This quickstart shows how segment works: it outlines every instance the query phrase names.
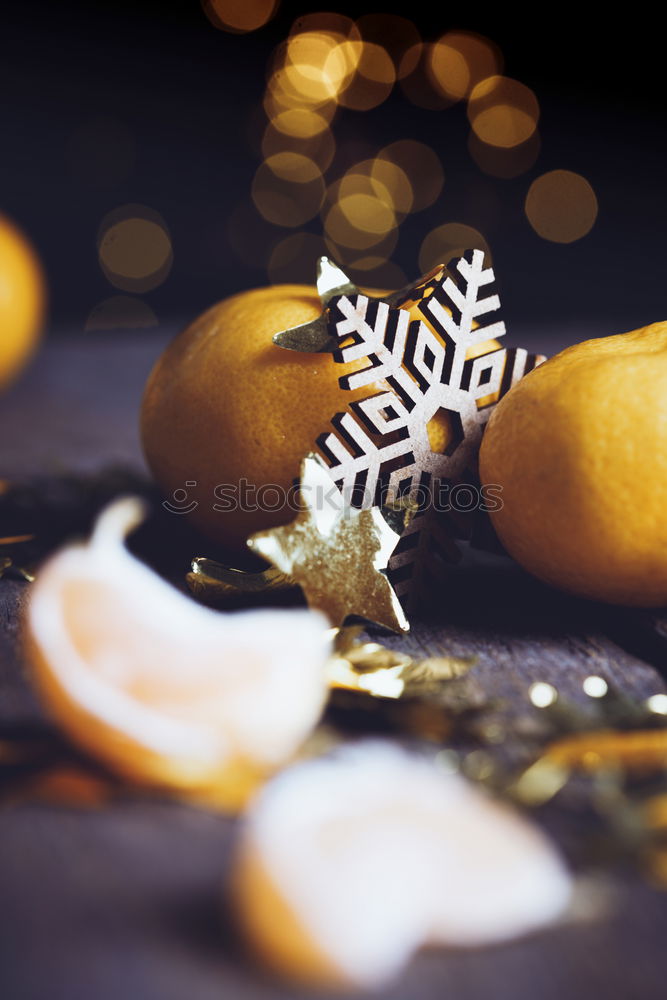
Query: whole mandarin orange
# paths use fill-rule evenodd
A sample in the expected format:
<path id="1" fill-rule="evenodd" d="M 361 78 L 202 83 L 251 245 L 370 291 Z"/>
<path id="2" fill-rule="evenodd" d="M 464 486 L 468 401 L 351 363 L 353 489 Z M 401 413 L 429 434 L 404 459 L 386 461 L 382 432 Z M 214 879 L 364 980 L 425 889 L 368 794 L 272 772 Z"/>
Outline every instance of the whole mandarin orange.
<path id="1" fill-rule="evenodd" d="M 189 516 L 209 537 L 242 550 L 249 534 L 293 519 L 295 510 L 283 501 L 299 471 L 302 458 L 316 447 L 318 436 L 330 429 L 331 418 L 374 390 L 371 386 L 354 391 L 340 389 L 339 377 L 364 367 L 366 362 L 336 363 L 328 353 L 311 354 L 288 351 L 273 344 L 272 337 L 278 331 L 316 319 L 323 310 L 315 288 L 304 285 L 280 285 L 241 292 L 212 307 L 175 338 L 155 365 L 147 384 L 142 405 L 141 432 L 145 456 L 157 481 L 168 495 L 183 489 L 198 505 Z M 444 452 L 451 431 L 445 417 L 438 414 L 428 426 L 432 449 Z M 241 497 L 241 483 L 246 497 L 243 508 L 228 497 Z M 421 318 L 414 305 L 410 310 L 414 318 Z M 220 486 L 232 487 L 223 496 Z"/>
<path id="2" fill-rule="evenodd" d="M 479 466 L 483 483 L 501 485 L 503 508 L 490 515 L 500 538 L 510 554 L 527 570 L 549 583 L 579 595 L 608 602 L 641 606 L 657 606 L 667 604 L 667 321 L 624 334 L 588 341 L 568 348 L 528 374 L 499 403 L 491 417 L 482 442 Z"/>
<path id="3" fill-rule="evenodd" d="M 314 449 L 318 436 L 327 429 L 331 417 L 368 390 L 353 393 L 339 388 L 339 376 L 360 366 L 336 364 L 330 355 L 298 353 L 280 348 L 271 342 L 275 332 L 315 319 L 323 311 L 316 290 L 306 285 L 283 285 L 242 292 L 214 305 L 176 338 L 159 359 L 148 380 L 142 405 L 141 434 L 147 460 L 158 482 L 168 495 L 194 481 L 198 486 L 187 491 L 199 504 L 190 516 L 207 535 L 233 547 L 244 548 L 248 534 L 289 520 L 294 516 L 285 499 L 305 454 Z M 232 487 L 228 492 L 228 504 L 219 487 Z"/>
<path id="4" fill-rule="evenodd" d="M 36 254 L 24 236 L 7 218 L 0 216 L 0 388 L 9 383 L 19 372 L 35 350 L 39 338 L 44 313 L 45 289 L 42 271 Z"/>

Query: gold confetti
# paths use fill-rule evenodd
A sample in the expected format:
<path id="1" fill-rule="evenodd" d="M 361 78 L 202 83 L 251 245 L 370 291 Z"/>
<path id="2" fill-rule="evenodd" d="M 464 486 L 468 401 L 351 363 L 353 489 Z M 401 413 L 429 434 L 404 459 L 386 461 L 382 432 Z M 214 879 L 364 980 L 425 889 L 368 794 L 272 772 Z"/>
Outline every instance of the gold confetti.
<path id="1" fill-rule="evenodd" d="M 234 568 L 204 557 L 197 557 L 192 560 L 191 572 L 185 577 L 190 590 L 196 597 L 211 601 L 224 600 L 233 595 L 262 593 L 294 586 L 293 582 L 284 574 L 273 568 L 254 573 Z"/>
<path id="2" fill-rule="evenodd" d="M 421 660 L 378 643 L 351 641 L 345 635 L 350 629 L 341 630 L 334 654 L 330 659 L 327 668 L 327 677 L 332 688 L 363 692 L 374 697 L 397 698 L 423 695 L 442 686 L 442 684 L 465 676 L 474 665 L 477 659 L 470 657 L 462 658 L 451 656 L 429 657 Z"/>
<path id="3" fill-rule="evenodd" d="M 34 574 L 31 569 L 21 564 L 16 562 L 14 553 L 10 554 L 2 550 L 7 550 L 17 548 L 18 552 L 21 552 L 20 546 L 24 545 L 33 541 L 35 536 L 31 534 L 0 537 L 0 580 L 10 572 L 15 576 L 17 576 L 29 582 L 34 581 Z"/>

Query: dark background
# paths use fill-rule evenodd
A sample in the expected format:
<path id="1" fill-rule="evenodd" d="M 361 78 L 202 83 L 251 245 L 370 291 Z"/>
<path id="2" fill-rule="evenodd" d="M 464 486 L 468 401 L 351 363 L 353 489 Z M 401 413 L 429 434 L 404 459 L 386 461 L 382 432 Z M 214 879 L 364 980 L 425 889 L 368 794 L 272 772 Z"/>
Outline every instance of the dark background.
<path id="1" fill-rule="evenodd" d="M 165 218 L 173 241 L 174 265 L 166 283 L 143 297 L 165 326 L 182 321 L 232 291 L 266 282 L 266 271 L 240 262 L 229 245 L 228 230 L 233 209 L 249 199 L 252 177 L 260 161 L 261 103 L 268 57 L 298 15 L 321 7 L 285 2 L 269 26 L 244 36 L 215 30 L 195 0 L 152 2 L 26 0 L 2 5 L 0 79 L 0 210 L 15 219 L 32 239 L 44 261 L 50 287 L 51 327 L 83 332 L 87 315 L 99 302 L 116 293 L 99 268 L 95 244 L 101 220 L 110 210 L 132 201 L 150 206 Z M 483 175 L 467 151 L 468 125 L 463 104 L 438 113 L 413 107 L 397 89 L 385 104 L 370 112 L 342 111 L 334 127 L 340 150 L 361 140 L 375 150 L 398 138 L 423 138 L 439 152 L 447 180 L 437 205 L 405 221 L 394 258 L 410 277 L 416 276 L 418 248 L 428 231 L 444 221 L 464 222 L 478 228 L 491 244 L 506 320 L 520 328 L 577 324 L 596 333 L 614 333 L 666 317 L 663 240 L 667 215 L 664 193 L 665 111 L 663 32 L 637 7 L 587 23 L 580 7 L 497 8 L 488 14 L 480 8 L 417 3 L 380 7 L 411 17 L 426 41 L 454 27 L 478 31 L 497 42 L 505 56 L 505 73 L 533 88 L 541 104 L 541 154 L 531 171 L 511 181 Z M 599 201 L 599 215 L 591 234 L 570 245 L 549 244 L 531 229 L 522 207 L 532 178 L 557 167 L 578 171 L 590 181 Z M 99 150 L 94 184 L 77 151 L 78 134 L 90 128 L 109 131 Z M 345 3 L 334 8 L 355 18 L 374 9 L 368 3 Z"/>

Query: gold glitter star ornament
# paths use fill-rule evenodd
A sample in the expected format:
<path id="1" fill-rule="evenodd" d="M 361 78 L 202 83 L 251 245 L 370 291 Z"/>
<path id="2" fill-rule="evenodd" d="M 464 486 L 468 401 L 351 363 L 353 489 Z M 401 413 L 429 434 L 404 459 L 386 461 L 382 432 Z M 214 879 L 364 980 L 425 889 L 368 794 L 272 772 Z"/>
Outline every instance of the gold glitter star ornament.
<path id="1" fill-rule="evenodd" d="M 290 524 L 253 534 L 248 541 L 248 546 L 301 587 L 309 605 L 326 613 L 334 625 L 342 625 L 349 616 L 363 618 L 394 631 L 408 631 L 409 623 L 386 574 L 389 561 L 400 537 L 383 515 L 379 506 L 362 511 L 347 504 L 322 460 L 311 453 L 302 461 L 300 485 L 300 512 Z"/>

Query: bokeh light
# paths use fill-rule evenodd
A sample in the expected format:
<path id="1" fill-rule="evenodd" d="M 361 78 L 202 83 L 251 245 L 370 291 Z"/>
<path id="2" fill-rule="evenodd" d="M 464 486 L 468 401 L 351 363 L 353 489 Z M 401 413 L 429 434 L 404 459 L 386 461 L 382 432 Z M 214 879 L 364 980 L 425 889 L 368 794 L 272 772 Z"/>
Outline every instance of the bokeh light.
<path id="1" fill-rule="evenodd" d="M 497 46 L 488 39 L 470 32 L 453 31 L 445 34 L 431 47 L 429 54 L 429 65 L 431 77 L 436 89 L 451 101 L 458 101 L 468 96 L 476 85 L 483 80 L 501 73 L 503 63 L 501 54 Z"/>
<path id="2" fill-rule="evenodd" d="M 539 132 L 535 131 L 531 137 L 523 143 L 507 148 L 490 145 L 481 141 L 475 133 L 471 131 L 468 140 L 468 147 L 471 157 L 483 172 L 499 178 L 508 179 L 518 177 L 533 167 L 539 156 L 541 147 Z"/>
<path id="3" fill-rule="evenodd" d="M 378 200 L 391 209 L 395 221 L 403 217 L 411 210 L 414 198 L 411 184 L 405 172 L 393 162 L 378 157 L 363 160 L 350 167 L 338 184 L 330 187 L 328 194 L 329 203 L 353 194 L 364 194 Z"/>
<path id="4" fill-rule="evenodd" d="M 158 324 L 158 319 L 154 311 L 148 304 L 141 300 L 130 296 L 118 295 L 106 299 L 98 304 L 91 310 L 84 327 L 85 331 L 99 331 L 123 329 L 138 329 L 154 327 Z"/>
<path id="5" fill-rule="evenodd" d="M 468 225 L 456 222 L 451 222 L 439 226 L 430 232 L 423 241 L 419 254 L 419 266 L 422 273 L 426 273 L 439 264 L 447 264 L 452 257 L 461 256 L 466 249 L 482 249 L 487 256 L 487 266 L 490 261 L 490 250 L 487 242 L 479 231 Z"/>
<path id="6" fill-rule="evenodd" d="M 217 28 L 234 33 L 246 33 L 257 29 L 265 25 L 273 17 L 278 5 L 277 0 L 202 0 L 202 7 L 210 22 Z"/>
<path id="7" fill-rule="evenodd" d="M 124 291 L 139 293 L 154 289 L 164 281 L 170 271 L 173 259 L 171 240 L 164 219 L 156 212 L 146 206 L 129 204 L 121 207 L 108 214 L 101 223 L 98 238 L 98 254 L 100 265 L 107 279 L 116 287 Z"/>
<path id="8" fill-rule="evenodd" d="M 389 260 L 395 249 L 398 238 L 398 228 L 396 224 L 391 224 L 392 215 L 380 202 L 369 199 L 364 207 L 373 220 L 374 228 L 379 229 L 381 220 L 391 227 L 384 233 L 372 232 L 361 228 L 361 220 L 358 215 L 351 220 L 349 212 L 355 205 L 355 199 L 353 195 L 351 200 L 344 205 L 339 201 L 334 201 L 323 218 L 326 243 L 332 256 L 348 265 L 363 257 L 372 256 Z"/>
<path id="9" fill-rule="evenodd" d="M 360 190 L 346 195 L 337 200 L 328 210 L 323 220 L 325 232 L 337 247 L 367 251 L 385 241 L 390 234 L 394 234 L 396 227 L 396 218 L 390 206 L 373 194 Z"/>
<path id="10" fill-rule="evenodd" d="M 491 145 L 507 148 L 526 142 L 536 130 L 539 117 L 539 105 L 532 90 L 518 81 L 505 77 L 496 75 L 483 80 L 474 87 L 469 97 L 468 115 L 472 129 L 480 140 Z"/>
<path id="11" fill-rule="evenodd" d="M 380 151 L 378 159 L 392 163 L 401 169 L 411 184 L 413 195 L 412 211 L 420 211 L 432 205 L 439 198 L 444 182 L 444 172 L 438 156 L 428 145 L 415 140 L 407 139 L 397 141 L 385 147 Z"/>
<path id="12" fill-rule="evenodd" d="M 318 214 L 324 198 L 325 186 L 321 171 L 315 162 L 300 154 L 284 152 L 270 157 L 257 169 L 252 186 L 252 199 L 257 209 L 266 220 L 274 224 L 289 228 L 295 228 L 308 221 Z"/>
<path id="13" fill-rule="evenodd" d="M 594 225 L 598 210 L 598 203 L 594 190 L 588 181 L 581 175 L 572 171 L 559 169 L 551 171 L 540 176 L 531 184 L 526 198 L 525 209 L 529 222 L 538 235 L 547 240 L 564 244 L 573 242 L 585 236 Z"/>
<path id="14" fill-rule="evenodd" d="M 309 69 L 308 64 L 288 71 L 285 61 L 287 50 L 286 45 L 279 48 L 279 55 L 275 60 L 275 67 L 268 79 L 263 103 L 266 114 L 272 120 L 283 112 L 293 110 L 305 110 L 316 113 L 330 122 L 336 110 L 337 105 L 333 88 L 321 85 L 321 78 L 315 92 L 307 74 L 312 73 L 316 83 L 322 72 L 321 68 Z"/>
<path id="15" fill-rule="evenodd" d="M 302 139 L 313 138 L 329 128 L 329 122 L 325 116 L 307 108 L 288 108 L 272 117 L 272 124 L 275 129 L 291 137 Z"/>
<path id="16" fill-rule="evenodd" d="M 321 177 L 321 172 L 316 163 L 306 156 L 302 154 L 289 151 L 285 151 L 271 156 L 266 159 L 264 167 L 280 179 L 299 184 L 307 184 Z"/>
<path id="17" fill-rule="evenodd" d="M 384 48 L 372 43 L 349 42 L 345 45 L 358 49 L 354 75 L 347 86 L 339 94 L 338 101 L 342 106 L 359 111 L 369 110 L 381 104 L 390 94 L 396 78 L 394 63 Z"/>
<path id="18" fill-rule="evenodd" d="M 445 95 L 441 89 L 434 86 L 431 68 L 433 45 L 426 43 L 417 43 L 409 48 L 402 57 L 398 69 L 398 75 L 401 87 L 406 98 L 416 106 L 431 110 L 440 110 L 449 106 L 454 103 L 453 99 Z"/>
<path id="19" fill-rule="evenodd" d="M 362 53 L 361 43 L 351 41 L 336 33 L 325 31 L 308 31 L 291 36 L 287 43 L 282 64 L 274 73 L 274 89 L 283 94 L 283 104 L 289 102 L 310 105 L 316 107 L 327 102 L 335 101 L 351 81 Z"/>
<path id="20" fill-rule="evenodd" d="M 421 40 L 418 30 L 412 22 L 403 16 L 384 13 L 380 14 L 365 14 L 357 20 L 356 26 L 363 40 L 380 46 L 387 51 L 397 70 L 406 51 L 413 46 L 419 44 Z"/>
<path id="21" fill-rule="evenodd" d="M 302 139 L 291 136 L 276 129 L 274 123 L 270 122 L 266 127 L 261 144 L 263 158 L 268 159 L 275 155 L 285 153 L 293 153 L 305 156 L 317 164 L 321 172 L 325 172 L 331 164 L 335 156 L 336 146 L 333 134 L 330 128 L 320 132 L 312 137 Z"/>
<path id="22" fill-rule="evenodd" d="M 358 166 L 368 170 L 372 186 L 379 196 L 385 191 L 395 213 L 400 216 L 405 216 L 412 210 L 415 199 L 413 187 L 407 174 L 397 163 L 379 156 Z"/>

